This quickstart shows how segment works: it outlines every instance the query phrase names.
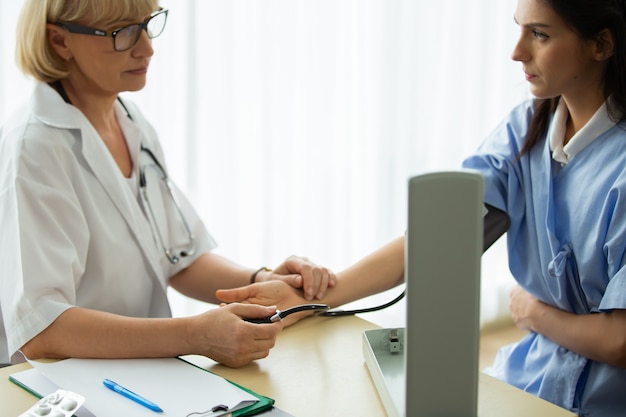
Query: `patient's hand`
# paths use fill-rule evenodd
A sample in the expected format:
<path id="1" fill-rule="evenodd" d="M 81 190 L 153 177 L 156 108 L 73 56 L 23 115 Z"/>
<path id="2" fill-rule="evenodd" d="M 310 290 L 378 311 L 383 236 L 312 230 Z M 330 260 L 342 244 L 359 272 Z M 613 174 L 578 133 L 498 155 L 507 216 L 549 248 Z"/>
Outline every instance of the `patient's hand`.
<path id="1" fill-rule="evenodd" d="M 239 302 L 243 303 L 258 304 L 268 306 L 276 306 L 280 311 L 290 307 L 302 304 L 308 303 L 304 296 L 302 291 L 292 287 L 284 281 L 274 280 L 256 283 L 242 287 L 217 291 L 216 295 L 218 299 L 226 303 Z M 282 320 L 285 326 L 292 324 L 303 318 L 312 314 L 312 312 L 304 312 L 290 315 Z"/>

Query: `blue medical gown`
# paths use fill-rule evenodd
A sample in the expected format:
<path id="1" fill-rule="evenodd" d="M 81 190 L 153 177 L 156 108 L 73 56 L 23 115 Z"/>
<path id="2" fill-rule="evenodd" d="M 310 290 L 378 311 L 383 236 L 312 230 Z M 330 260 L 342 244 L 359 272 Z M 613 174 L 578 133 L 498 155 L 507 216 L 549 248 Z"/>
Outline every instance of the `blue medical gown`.
<path id="1" fill-rule="evenodd" d="M 587 314 L 626 308 L 626 271 L 625 267 L 626 235 L 626 124 L 615 125 L 601 134 L 564 166 L 552 159 L 548 141 L 545 137 L 535 145 L 530 152 L 518 159 L 533 112 L 532 101 L 528 101 L 515 108 L 483 143 L 474 155 L 464 160 L 463 167 L 480 171 L 484 177 L 485 201 L 506 211 L 512 220 L 507 236 L 509 267 L 519 285 L 545 303 L 575 314 Z M 585 416 L 613 416 L 626 415 L 626 370 L 587 359 L 554 343 L 542 335 L 531 333 L 519 342 L 501 349 L 488 373 L 526 391 Z"/>

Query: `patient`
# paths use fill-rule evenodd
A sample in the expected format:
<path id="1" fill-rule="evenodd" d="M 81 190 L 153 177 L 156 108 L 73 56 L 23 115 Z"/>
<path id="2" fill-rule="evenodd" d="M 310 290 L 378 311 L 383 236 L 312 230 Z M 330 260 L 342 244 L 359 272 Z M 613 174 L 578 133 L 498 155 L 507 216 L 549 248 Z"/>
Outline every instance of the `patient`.
<path id="1" fill-rule="evenodd" d="M 612 417 L 625 414 L 626 406 L 626 198 L 626 31 L 626 2 L 619 0 L 518 0 L 514 19 L 521 31 L 511 57 L 520 64 L 534 98 L 519 104 L 484 141 L 475 154 L 466 159 L 462 166 L 481 172 L 484 179 L 485 202 L 506 211 L 512 222 L 507 235 L 509 267 L 518 284 L 510 294 L 510 312 L 518 327 L 530 331 L 520 342 L 501 349 L 493 365 L 487 372 L 502 380 L 585 417 Z M 334 306 L 393 287 L 403 281 L 403 241 L 401 237 L 337 275 L 337 285 L 321 300 Z M 293 304 L 305 301 L 296 290 L 278 282 L 217 293 L 223 301 L 248 300 L 265 304 Z"/>

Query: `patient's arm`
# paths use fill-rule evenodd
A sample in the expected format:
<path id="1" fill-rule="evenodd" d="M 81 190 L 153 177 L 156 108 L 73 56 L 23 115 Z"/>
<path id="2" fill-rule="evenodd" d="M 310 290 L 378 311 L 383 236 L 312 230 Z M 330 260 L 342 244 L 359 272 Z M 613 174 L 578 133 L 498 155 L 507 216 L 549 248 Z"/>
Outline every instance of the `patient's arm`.
<path id="1" fill-rule="evenodd" d="M 316 302 L 327 304 L 333 308 L 391 288 L 400 284 L 404 281 L 404 237 L 400 237 L 387 244 L 338 274 L 336 284 L 333 288 L 329 288 L 325 296 Z M 243 302 L 267 305 L 276 305 L 279 309 L 283 309 L 308 302 L 303 296 L 302 292 L 279 281 L 268 281 L 234 289 L 217 291 L 217 297 L 224 302 Z M 288 325 L 311 314 L 310 311 L 289 316 L 284 323 Z"/>
<path id="2" fill-rule="evenodd" d="M 576 314 L 561 310 L 540 301 L 519 286 L 515 286 L 510 292 L 510 308 L 512 317 L 518 328 L 541 334 L 563 347 L 595 361 L 607 363 L 616 367 L 626 368 L 626 310 L 619 309 L 604 313 Z"/>

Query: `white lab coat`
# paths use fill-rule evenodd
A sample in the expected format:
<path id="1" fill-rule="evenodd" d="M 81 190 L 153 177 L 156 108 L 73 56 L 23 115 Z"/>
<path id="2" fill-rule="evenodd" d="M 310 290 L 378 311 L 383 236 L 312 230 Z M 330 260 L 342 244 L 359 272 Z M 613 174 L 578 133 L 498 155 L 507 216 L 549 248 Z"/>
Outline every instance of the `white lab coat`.
<path id="1" fill-rule="evenodd" d="M 176 190 L 185 217 L 195 236 L 195 254 L 173 266 L 166 258 L 142 209 L 134 183 L 137 177 L 137 161 L 140 143 L 152 150 L 160 163 L 164 164 L 163 154 L 154 130 L 131 102 L 124 101 L 132 120 L 120 104 L 116 102 L 116 110 L 134 160 L 134 177 L 129 180 L 124 177 L 99 135 L 79 110 L 66 102 L 48 84 L 38 83 L 29 103 L 0 128 L 0 285 L 0 363 L 21 360 L 17 350 L 49 325 L 66 309 L 77 306 L 136 317 L 167 317 L 171 315 L 166 293 L 168 279 L 216 244 L 187 200 Z M 182 227 L 171 227 L 181 219 L 174 212 L 170 196 L 161 196 L 161 201 L 149 201 L 160 209 L 169 223 L 162 228 L 171 247 L 189 240 Z"/>

